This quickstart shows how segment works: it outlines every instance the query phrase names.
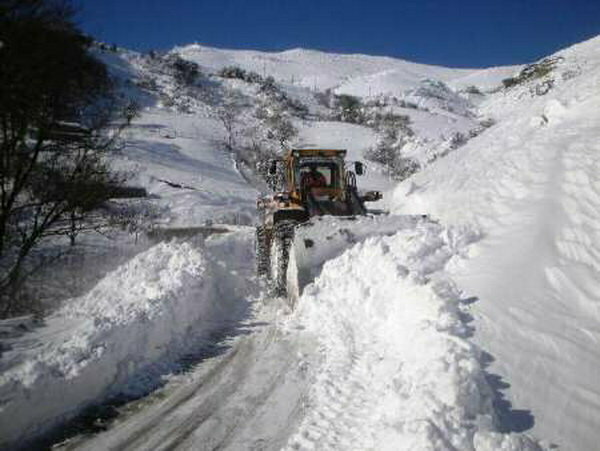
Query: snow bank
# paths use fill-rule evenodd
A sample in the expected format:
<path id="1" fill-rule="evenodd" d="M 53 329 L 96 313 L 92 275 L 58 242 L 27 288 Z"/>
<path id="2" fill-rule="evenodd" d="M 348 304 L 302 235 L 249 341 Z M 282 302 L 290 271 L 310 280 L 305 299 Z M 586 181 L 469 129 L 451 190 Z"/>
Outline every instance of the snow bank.
<path id="1" fill-rule="evenodd" d="M 289 442 L 290 448 L 367 449 L 428 449 L 495 450 L 539 449 L 527 436 L 496 433 L 493 393 L 487 382 L 481 361 L 481 350 L 468 340 L 470 333 L 463 296 L 442 271 L 445 267 L 454 263 L 478 235 L 469 229 L 447 230 L 437 224 L 421 222 L 417 227 L 404 230 L 393 236 L 369 238 L 325 265 L 315 283 L 307 287 L 299 305 L 298 320 L 291 326 L 305 328 L 319 338 L 322 363 L 315 371 L 317 376 L 306 403 L 307 413 L 298 431 Z"/>
<path id="2" fill-rule="evenodd" d="M 205 249 L 189 242 L 163 242 L 136 257 L 107 276 L 85 296 L 72 300 L 47 320 L 45 325 L 15 344 L 13 349 L 3 355 L 0 364 L 0 445 L 4 446 L 39 434 L 75 415 L 88 405 L 110 397 L 125 394 L 141 394 L 158 383 L 159 374 L 166 372 L 181 355 L 198 348 L 199 340 L 223 325 L 223 319 L 233 321 L 240 312 L 241 303 L 236 300 L 234 293 L 239 284 L 234 274 L 228 284 L 223 284 L 219 261 L 231 253 L 228 238 L 218 237 Z M 234 258 L 251 250 L 250 240 L 235 235 L 233 242 L 237 249 Z"/>
<path id="3" fill-rule="evenodd" d="M 454 270 L 453 277 L 461 287 L 482 299 L 473 307 L 477 325 L 476 338 L 496 359 L 491 368 L 511 384 L 510 401 L 530 410 L 536 422 L 532 432 L 571 449 L 596 449 L 600 421 L 599 356 L 600 230 L 600 131 L 600 36 L 554 55 L 557 66 L 542 79 L 534 79 L 491 97 L 482 107 L 486 115 L 496 118 L 498 123 L 457 151 L 438 161 L 400 186 L 395 193 L 396 213 L 427 213 L 447 224 L 469 224 L 478 228 L 485 237 L 478 245 L 473 258 Z"/>

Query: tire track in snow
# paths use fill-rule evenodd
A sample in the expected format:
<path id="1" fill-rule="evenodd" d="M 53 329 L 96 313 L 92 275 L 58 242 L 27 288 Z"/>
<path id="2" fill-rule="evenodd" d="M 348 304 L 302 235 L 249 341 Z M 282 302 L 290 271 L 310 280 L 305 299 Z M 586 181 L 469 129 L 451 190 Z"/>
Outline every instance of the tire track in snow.
<path id="1" fill-rule="evenodd" d="M 287 439 L 292 429 L 302 414 L 304 397 L 308 384 L 308 374 L 300 363 L 299 354 L 304 355 L 304 363 L 310 366 L 313 352 L 310 340 L 298 341 L 295 336 L 282 333 L 276 323 L 276 311 L 266 308 L 267 312 L 259 314 L 254 321 L 266 324 L 246 336 L 235 338 L 231 348 L 223 355 L 199 365 L 197 374 L 191 373 L 181 386 L 166 392 L 167 400 L 146 407 L 90 440 L 67 448 L 92 450 L 117 449 L 121 450 L 220 449 L 234 449 L 247 448 L 249 443 L 258 449 L 280 449 Z"/>
<path id="2" fill-rule="evenodd" d="M 325 362 L 325 368 L 319 368 L 319 374 L 314 383 L 318 392 L 317 396 L 323 400 L 314 411 L 310 411 L 303 421 L 306 426 L 296 433 L 288 447 L 292 449 L 345 448 L 363 449 L 366 445 L 361 436 L 355 437 L 350 432 L 358 428 L 361 414 L 369 401 L 368 390 L 368 376 L 365 368 L 367 361 L 363 348 L 364 344 L 358 344 L 350 326 L 340 318 L 338 333 L 339 341 L 333 346 L 320 348 L 321 360 Z"/>
<path id="3" fill-rule="evenodd" d="M 223 370 L 234 361 L 239 351 L 239 346 L 236 346 L 219 361 L 206 377 L 198 381 L 193 385 L 185 386 L 171 397 L 165 407 L 157 410 L 150 421 L 144 423 L 142 427 L 124 441 L 115 446 L 111 446 L 111 449 L 176 449 L 177 439 L 182 435 L 184 440 L 189 434 L 190 427 L 200 424 L 206 420 L 210 413 L 206 411 L 215 405 L 216 397 L 229 395 L 226 390 L 232 388 L 227 386 L 210 394 L 205 401 L 206 405 L 205 411 L 196 414 L 188 420 L 177 426 L 172 430 L 165 431 L 164 425 L 173 413 L 186 407 L 185 405 L 198 396 L 208 387 L 215 386 L 217 377 L 221 375 Z M 166 431 L 168 435 L 162 435 Z"/>

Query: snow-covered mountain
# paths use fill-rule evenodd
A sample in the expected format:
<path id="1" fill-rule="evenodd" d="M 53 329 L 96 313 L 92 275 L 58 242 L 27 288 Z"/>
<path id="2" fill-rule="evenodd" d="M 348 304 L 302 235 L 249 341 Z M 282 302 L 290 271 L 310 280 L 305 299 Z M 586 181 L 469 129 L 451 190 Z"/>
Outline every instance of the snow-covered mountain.
<path id="1" fill-rule="evenodd" d="M 331 89 L 341 93 L 363 96 L 382 94 L 400 95 L 404 91 L 415 87 L 422 79 L 432 79 L 442 81 L 456 87 L 463 87 L 469 85 L 477 85 L 484 89 L 496 87 L 502 79 L 513 74 L 520 67 L 516 66 L 485 69 L 457 69 L 414 63 L 394 58 L 355 54 L 349 55 L 329 53 L 301 48 L 272 53 L 244 50 L 223 50 L 194 44 L 187 46 L 175 48 L 174 52 L 179 53 L 184 58 L 195 62 L 206 71 L 215 72 L 227 66 L 238 66 L 265 75 L 271 75 L 279 82 L 286 84 L 294 84 L 316 90 Z"/>
<path id="2" fill-rule="evenodd" d="M 66 446 L 90 449 L 221 448 L 236 449 L 538 449 L 542 448 L 593 449 L 598 438 L 595 425 L 600 421 L 599 358 L 600 228 L 600 129 L 600 37 L 569 48 L 530 66 L 468 70 L 428 66 L 385 57 L 331 54 L 301 49 L 275 53 L 215 49 L 194 44 L 163 54 L 144 55 L 123 50 L 97 52 L 122 83 L 123 94 L 137 100 L 141 113 L 127 132 L 120 168 L 136 170 L 137 182 L 149 191 L 163 228 L 188 228 L 207 225 L 230 232 L 156 244 L 110 272 L 88 294 L 68 300 L 39 326 L 25 320 L 6 324 L 0 364 L 0 447 L 45 434 L 99 402 L 118 403 L 163 387 L 124 410 L 103 434 L 71 438 Z M 370 162 L 367 176 L 358 182 L 363 189 L 384 189 L 384 204 L 393 214 L 346 224 L 318 220 L 309 233 L 319 249 L 312 280 L 292 311 L 281 299 L 269 299 L 253 276 L 254 199 L 264 188 L 255 170 L 258 157 L 276 153 L 283 123 L 296 130 L 285 138 L 288 145 L 348 148 L 351 159 L 363 159 L 383 145 L 420 164 L 420 171 L 400 183 L 385 161 Z M 343 109 L 344 95 L 357 96 L 360 103 L 351 113 Z M 61 428 L 53 437 L 69 436 L 73 428 Z M 180 362 L 192 353 L 191 369 Z"/>

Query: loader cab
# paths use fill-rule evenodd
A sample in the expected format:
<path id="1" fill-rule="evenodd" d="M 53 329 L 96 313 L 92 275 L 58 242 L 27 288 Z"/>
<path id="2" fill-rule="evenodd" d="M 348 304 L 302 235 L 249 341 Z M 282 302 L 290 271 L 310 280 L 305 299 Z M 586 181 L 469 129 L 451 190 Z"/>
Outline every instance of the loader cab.
<path id="1" fill-rule="evenodd" d="M 303 180 L 306 180 L 309 174 L 320 174 L 322 182 L 317 188 L 313 188 L 324 194 L 336 197 L 343 193 L 345 172 L 344 165 L 345 150 L 329 149 L 294 149 L 287 156 L 287 178 L 289 190 L 300 194 L 303 188 Z"/>

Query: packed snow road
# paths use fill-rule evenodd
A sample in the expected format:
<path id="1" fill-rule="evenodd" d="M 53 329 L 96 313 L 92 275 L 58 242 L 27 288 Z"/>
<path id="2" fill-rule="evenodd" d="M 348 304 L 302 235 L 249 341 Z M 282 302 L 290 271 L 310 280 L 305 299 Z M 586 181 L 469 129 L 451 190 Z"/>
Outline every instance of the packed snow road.
<path id="1" fill-rule="evenodd" d="M 104 432 L 90 438 L 80 437 L 62 444 L 63 449 L 353 449 L 539 449 L 536 443 L 524 435 L 507 433 L 494 411 L 495 392 L 483 366 L 482 351 L 470 342 L 469 299 L 454 286 L 445 273 L 446 266 L 459 264 L 478 235 L 469 229 L 449 230 L 423 217 L 385 217 L 379 220 L 364 219 L 316 239 L 317 244 L 330 246 L 319 254 L 324 261 L 315 280 L 306 286 L 293 312 L 284 300 L 259 296 L 253 305 L 253 313 L 223 345 L 226 351 L 201 363 L 154 394 L 131 407 Z M 325 222 L 315 225 L 315 234 L 327 229 Z M 361 237 L 369 222 L 372 237 Z"/>
<path id="2" fill-rule="evenodd" d="M 136 414 L 118 421 L 108 432 L 100 435 L 89 441 L 66 446 L 66 449 L 141 449 L 279 449 L 284 445 L 294 426 L 298 421 L 309 386 L 306 367 L 298 364 L 299 355 L 314 355 L 314 341 L 296 339 L 293 334 L 284 334 L 274 323 L 258 322 L 247 331 L 250 335 L 231 339 L 230 348 L 222 355 L 203 364 L 164 390 L 165 399 L 156 398 L 148 400 L 144 408 Z M 258 316 L 263 320 L 276 321 L 277 308 L 267 305 Z"/>

